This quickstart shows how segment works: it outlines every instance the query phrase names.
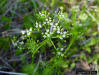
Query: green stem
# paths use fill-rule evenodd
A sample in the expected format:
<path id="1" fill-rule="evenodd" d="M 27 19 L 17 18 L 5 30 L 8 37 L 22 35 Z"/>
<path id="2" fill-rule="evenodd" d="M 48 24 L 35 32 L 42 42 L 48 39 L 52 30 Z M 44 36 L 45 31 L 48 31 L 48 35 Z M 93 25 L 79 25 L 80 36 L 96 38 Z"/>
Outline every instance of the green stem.
<path id="1" fill-rule="evenodd" d="M 50 39 L 51 42 L 56 51 L 57 51 L 57 49 L 52 40 Z"/>
<path id="2" fill-rule="evenodd" d="M 42 42 L 40 44 L 36 50 L 35 49 L 32 55 L 33 58 L 34 56 L 40 48 L 44 45 L 45 45 L 45 43 L 49 40 L 47 39 Z"/>
<path id="3" fill-rule="evenodd" d="M 37 10 L 37 6 L 35 1 L 33 0 L 32 1 L 33 5 L 36 10 Z"/>
<path id="4" fill-rule="evenodd" d="M 76 34 L 72 39 L 68 47 L 67 48 L 66 50 L 65 48 L 65 53 L 67 53 L 70 49 L 75 40 L 76 36 Z"/>

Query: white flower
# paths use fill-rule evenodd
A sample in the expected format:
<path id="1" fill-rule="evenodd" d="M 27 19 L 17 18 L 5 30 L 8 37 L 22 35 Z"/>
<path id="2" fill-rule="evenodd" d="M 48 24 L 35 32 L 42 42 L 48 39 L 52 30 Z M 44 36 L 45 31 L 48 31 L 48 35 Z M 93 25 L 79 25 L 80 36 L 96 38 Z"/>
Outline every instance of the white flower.
<path id="1" fill-rule="evenodd" d="M 30 28 L 29 30 L 31 33 L 32 29 L 32 28 Z"/>
<path id="2" fill-rule="evenodd" d="M 45 32 L 46 35 L 49 33 Z"/>
<path id="3" fill-rule="evenodd" d="M 58 24 L 59 23 L 55 23 L 56 27 Z"/>
<path id="4" fill-rule="evenodd" d="M 51 17 L 49 17 L 49 20 L 51 20 Z"/>
<path id="5" fill-rule="evenodd" d="M 36 21 L 36 28 L 38 28 L 38 23 Z"/>
<path id="6" fill-rule="evenodd" d="M 38 13 L 41 15 L 41 12 Z"/>
<path id="7" fill-rule="evenodd" d="M 21 44 L 21 45 L 25 43 L 23 41 L 18 43 Z"/>
<path id="8" fill-rule="evenodd" d="M 30 35 L 30 32 L 27 32 L 27 35 Z"/>
<path id="9" fill-rule="evenodd" d="M 38 25 L 36 25 L 36 28 L 38 28 Z"/>
<path id="10" fill-rule="evenodd" d="M 45 34 L 43 37 L 44 38 L 46 38 Z"/>
<path id="11" fill-rule="evenodd" d="M 51 26 L 53 26 L 53 23 L 50 23 Z"/>
<path id="12" fill-rule="evenodd" d="M 47 23 L 50 23 L 48 20 Z"/>
<path id="13" fill-rule="evenodd" d="M 39 25 L 40 29 L 42 27 L 40 23 Z"/>
<path id="14" fill-rule="evenodd" d="M 65 30 L 64 34 L 68 33 L 66 32 Z"/>
<path id="15" fill-rule="evenodd" d="M 62 48 L 59 50 L 63 51 L 65 49 Z"/>
<path id="16" fill-rule="evenodd" d="M 45 24 L 46 24 L 46 22 L 42 23 Z"/>
<path id="17" fill-rule="evenodd" d="M 24 34 L 25 34 L 26 31 L 22 30 L 21 33 Z"/>
<path id="18" fill-rule="evenodd" d="M 44 19 L 47 21 L 48 21 L 48 19 Z"/>
<path id="19" fill-rule="evenodd" d="M 64 33 L 60 32 L 61 35 Z"/>
<path id="20" fill-rule="evenodd" d="M 60 33 L 60 30 L 58 30 L 57 33 Z"/>
<path id="21" fill-rule="evenodd" d="M 60 53 L 62 52 L 57 52 L 58 55 L 62 54 Z"/>
<path id="22" fill-rule="evenodd" d="M 50 37 L 50 34 L 47 34 L 48 37 Z"/>
<path id="23" fill-rule="evenodd" d="M 51 20 L 48 21 L 51 22 Z"/>
<path id="24" fill-rule="evenodd" d="M 62 36 L 65 37 L 65 34 Z"/>
<path id="25" fill-rule="evenodd" d="M 61 36 L 60 39 L 63 39 Z"/>
<path id="26" fill-rule="evenodd" d="M 62 14 L 58 16 L 63 17 L 65 16 Z"/>
<path id="27" fill-rule="evenodd" d="M 37 25 L 38 25 L 37 21 L 36 24 Z"/>
<path id="28" fill-rule="evenodd" d="M 61 16 L 64 17 L 64 15 Z"/>
<path id="29" fill-rule="evenodd" d="M 53 34 L 51 31 L 50 34 Z"/>
<path id="30" fill-rule="evenodd" d="M 13 45 L 16 46 L 17 46 L 17 42 L 13 42 Z"/>
<path id="31" fill-rule="evenodd" d="M 47 29 L 46 32 L 49 32 L 49 29 Z"/>
<path id="32" fill-rule="evenodd" d="M 42 17 L 44 14 L 41 14 Z"/>
<path id="33" fill-rule="evenodd" d="M 65 54 L 61 54 L 62 58 L 64 55 Z"/>

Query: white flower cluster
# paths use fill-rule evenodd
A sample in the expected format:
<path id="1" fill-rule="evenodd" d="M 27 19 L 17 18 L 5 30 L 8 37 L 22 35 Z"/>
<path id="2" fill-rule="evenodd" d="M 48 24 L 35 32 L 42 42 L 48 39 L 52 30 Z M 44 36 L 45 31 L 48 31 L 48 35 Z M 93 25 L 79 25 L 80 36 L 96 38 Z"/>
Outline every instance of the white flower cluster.
<path id="1" fill-rule="evenodd" d="M 24 35 L 25 34 L 30 35 L 32 31 L 32 28 L 31 28 L 27 30 L 23 30 L 20 32 Z"/>
<path id="2" fill-rule="evenodd" d="M 57 22 L 56 23 L 54 18 L 53 20 L 50 16 L 49 18 L 45 18 L 45 22 L 44 20 L 43 25 L 44 26 L 46 27 L 46 31 L 44 33 L 42 32 L 44 38 L 50 37 L 54 37 L 53 36 L 55 37 L 58 36 L 56 37 L 62 39 L 66 37 L 67 32 L 65 31 L 63 31 L 63 27 L 59 25 L 59 21 Z M 64 16 L 65 15 L 61 12 L 59 12 L 58 15 L 59 18 L 63 18 Z M 40 15 L 41 15 L 41 14 L 40 13 Z M 55 35 L 57 36 L 54 36 Z"/>
<path id="3" fill-rule="evenodd" d="M 44 23 L 42 24 L 51 24 L 52 25 L 51 21 L 52 23 L 52 21 L 50 17 L 48 19 L 46 18 Z"/>
<path id="4" fill-rule="evenodd" d="M 42 16 L 43 16 L 46 15 L 40 12 L 38 13 Z"/>
<path id="5" fill-rule="evenodd" d="M 51 23 L 50 26 L 51 24 L 50 29 L 47 29 L 43 37 L 45 38 L 53 35 L 54 37 L 54 33 L 57 37 L 58 38 L 63 39 L 63 37 L 64 39 L 67 33 L 65 30 L 64 32 L 62 27 L 58 25 L 58 23 L 53 24 L 55 23 Z"/>
<path id="6" fill-rule="evenodd" d="M 45 15 L 44 19 L 43 17 L 44 21 L 43 22 L 39 21 L 41 22 L 36 22 L 35 24 L 35 28 L 32 29 L 32 28 L 25 30 L 21 31 L 21 33 L 25 36 L 21 37 L 24 39 L 25 37 L 30 35 L 32 31 L 33 30 L 34 30 L 38 31 L 42 29 L 46 31 L 42 32 L 43 38 L 49 38 L 49 37 L 53 38 L 53 37 L 57 38 L 62 39 L 66 37 L 67 34 L 68 36 L 67 31 L 64 31 L 62 25 L 61 26 L 62 22 L 61 24 L 59 20 L 57 23 L 56 19 L 49 17 L 46 15 L 48 13 L 44 12 L 40 12 L 39 15 L 41 17 Z M 59 17 L 64 17 L 64 14 L 61 12 L 58 13 Z M 24 35 L 25 34 L 27 35 Z"/>
<path id="7" fill-rule="evenodd" d="M 47 28 L 45 32 L 43 33 L 42 33 L 44 38 L 50 37 L 54 37 L 54 35 L 58 36 L 56 37 L 62 39 L 66 37 L 67 32 L 62 30 L 64 29 L 62 27 L 57 24 L 59 23 L 55 23 L 51 22 L 50 24 L 50 28 Z"/>
<path id="8" fill-rule="evenodd" d="M 47 13 L 49 12 L 43 11 L 41 12 L 39 12 L 39 16 L 43 18 L 45 18 L 49 15 Z"/>
<path id="9" fill-rule="evenodd" d="M 42 26 L 40 23 L 36 22 L 36 26 L 35 26 L 38 30 L 43 27 Z"/>
<path id="10" fill-rule="evenodd" d="M 22 41 L 18 41 L 14 42 L 13 40 L 12 45 L 13 43 L 14 47 L 18 46 L 19 47 L 18 45 L 23 45 L 25 43 Z"/>
<path id="11" fill-rule="evenodd" d="M 19 47 L 17 48 L 21 49 L 23 48 L 19 46 L 25 45 L 24 44 L 24 41 L 23 40 L 32 33 L 32 28 L 29 29 L 25 30 L 22 30 L 21 32 L 22 36 L 20 37 L 21 41 L 17 40 L 18 41 L 12 41 L 12 43 L 14 46 L 15 47 Z"/>
<path id="12" fill-rule="evenodd" d="M 64 55 L 63 50 L 65 49 L 63 48 L 57 48 L 58 51 L 57 54 L 58 55 L 63 57 Z"/>
<path id="13" fill-rule="evenodd" d="M 65 17 L 63 13 L 61 12 L 59 12 L 58 15 L 60 18 L 64 18 Z"/>

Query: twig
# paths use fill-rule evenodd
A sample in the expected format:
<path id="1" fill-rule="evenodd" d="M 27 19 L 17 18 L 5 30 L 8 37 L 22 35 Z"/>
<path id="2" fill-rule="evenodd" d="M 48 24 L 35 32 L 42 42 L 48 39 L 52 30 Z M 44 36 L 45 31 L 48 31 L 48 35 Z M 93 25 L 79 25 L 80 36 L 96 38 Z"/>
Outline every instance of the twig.
<path id="1" fill-rule="evenodd" d="M 96 21 L 95 17 L 89 12 L 89 8 L 87 11 L 86 9 L 87 14 L 94 20 L 92 21 Z"/>
<path id="2" fill-rule="evenodd" d="M 11 36 L 17 34 L 21 34 L 21 31 L 25 31 L 20 29 L 16 28 L 18 29 L 13 29 L 2 32 L 1 34 L 3 37 L 7 36 Z M 32 31 L 32 33 L 39 33 L 43 31 L 41 31 Z"/>
<path id="3" fill-rule="evenodd" d="M 24 53 L 24 54 L 17 56 L 14 57 L 8 60 L 8 62 L 19 61 L 21 61 L 21 59 L 22 61 L 21 56 L 27 56 L 28 54 L 29 53 Z"/>
<path id="4" fill-rule="evenodd" d="M 15 62 L 20 61 L 23 59 L 19 58 L 16 58 L 14 59 L 14 58 L 7 61 L 9 62 L 14 62 L 17 61 Z"/>
<path id="5" fill-rule="evenodd" d="M 35 68 L 33 72 L 34 75 L 37 70 L 42 60 L 42 57 L 40 53 L 39 60 L 36 67 Z"/>
<path id="6" fill-rule="evenodd" d="M 97 29 L 99 33 L 99 23 L 97 23 L 98 25 Z"/>
<path id="7" fill-rule="evenodd" d="M 40 8 L 43 7 L 43 3 L 38 0 L 35 0 L 39 5 Z"/>
<path id="8" fill-rule="evenodd" d="M 11 75 L 29 75 L 27 74 L 22 73 L 10 72 L 0 71 L 0 74 L 4 74 Z"/>
<path id="9" fill-rule="evenodd" d="M 13 1 L 14 0 L 9 0 L 7 3 L 2 9 L 6 9 L 10 6 Z"/>
<path id="10" fill-rule="evenodd" d="M 13 7 L 13 5 L 15 5 L 17 1 L 17 0 L 16 1 L 12 3 L 12 4 L 9 8 L 1 17 L 6 15 Z"/>
<path id="11" fill-rule="evenodd" d="M 0 59 L 2 62 L 13 70 L 15 69 L 9 64 L 7 64 L 9 63 L 2 58 L 1 56 Z"/>

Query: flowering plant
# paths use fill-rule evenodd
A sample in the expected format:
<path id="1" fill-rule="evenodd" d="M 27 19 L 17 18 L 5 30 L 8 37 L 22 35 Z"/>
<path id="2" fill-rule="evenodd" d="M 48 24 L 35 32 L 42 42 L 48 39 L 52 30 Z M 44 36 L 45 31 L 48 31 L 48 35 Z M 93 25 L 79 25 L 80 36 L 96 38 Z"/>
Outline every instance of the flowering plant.
<path id="1" fill-rule="evenodd" d="M 18 43 L 19 45 L 22 41 L 22 44 L 26 44 L 27 46 L 20 47 L 24 49 L 25 48 L 29 49 L 30 50 L 28 51 L 33 53 L 33 57 L 35 53 L 40 51 L 38 50 L 43 46 L 42 43 L 45 39 L 45 43 L 43 44 L 49 44 L 49 43 L 53 46 L 55 50 L 52 52 L 54 52 L 53 54 L 60 56 L 64 57 L 62 56 L 64 56 L 65 49 L 64 49 L 65 47 L 59 45 L 59 41 L 58 44 L 53 42 L 56 40 L 54 39 L 58 40 L 56 39 L 60 40 L 60 41 L 65 43 L 66 42 L 66 38 L 69 38 L 70 35 L 68 29 L 67 29 L 63 26 L 67 23 L 65 22 L 69 23 L 70 21 L 69 19 L 64 13 L 60 12 L 56 13 L 55 11 L 55 14 L 48 13 L 47 11 L 41 11 L 43 12 L 36 13 L 36 15 L 37 19 L 33 25 L 33 26 L 28 29 L 24 30 L 21 31 L 22 36 L 19 38 L 23 39 L 19 42 L 18 41 L 13 44 L 15 45 L 16 47 Z M 34 38 L 35 34 L 38 34 L 39 32 L 39 35 L 42 35 L 38 38 L 41 38 L 37 40 L 38 37 L 36 36 L 36 38 Z M 34 45 L 30 46 L 32 45 L 29 45 L 33 42 Z M 24 40 L 27 40 L 25 43 Z M 31 46 L 35 46 L 36 47 L 33 47 Z M 55 15 L 56 14 L 58 15 Z M 55 46 L 56 45 L 58 46 Z"/>

